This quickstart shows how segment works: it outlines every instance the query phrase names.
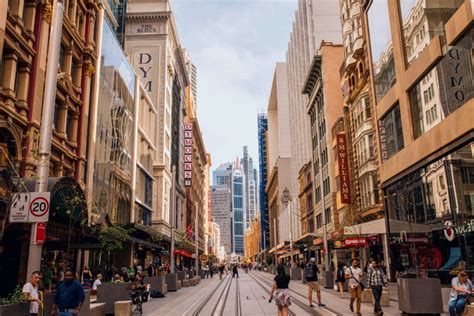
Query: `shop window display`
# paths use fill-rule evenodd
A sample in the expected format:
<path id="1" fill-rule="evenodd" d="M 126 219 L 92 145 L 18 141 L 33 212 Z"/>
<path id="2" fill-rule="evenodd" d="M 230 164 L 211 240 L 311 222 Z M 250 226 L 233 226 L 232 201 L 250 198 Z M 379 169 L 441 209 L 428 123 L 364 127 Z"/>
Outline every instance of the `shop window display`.
<path id="1" fill-rule="evenodd" d="M 474 141 L 459 149 L 409 174 L 400 180 L 390 185 L 384 189 L 384 198 L 388 211 L 390 235 L 390 243 L 395 257 L 393 262 L 403 266 L 409 273 L 447 273 L 461 262 L 465 263 L 466 267 L 469 271 L 474 270 L 474 216 L 470 202 L 474 196 L 474 189 L 470 183 L 466 183 L 466 170 L 474 169 Z M 447 183 L 438 185 L 441 178 Z"/>

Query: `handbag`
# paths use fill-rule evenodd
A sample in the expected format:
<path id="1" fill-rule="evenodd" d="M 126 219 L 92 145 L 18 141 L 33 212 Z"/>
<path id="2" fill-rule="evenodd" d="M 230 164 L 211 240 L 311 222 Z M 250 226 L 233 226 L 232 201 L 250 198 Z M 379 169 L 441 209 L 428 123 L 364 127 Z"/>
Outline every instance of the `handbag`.
<path id="1" fill-rule="evenodd" d="M 338 286 L 336 283 L 333 288 L 334 288 L 335 291 L 338 291 Z"/>
<path id="2" fill-rule="evenodd" d="M 361 288 L 362 291 L 364 291 L 366 287 L 364 283 L 360 281 L 353 276 L 352 278 L 358 283 Z M 350 270 L 352 275 L 353 275 L 352 269 L 349 267 Z"/>

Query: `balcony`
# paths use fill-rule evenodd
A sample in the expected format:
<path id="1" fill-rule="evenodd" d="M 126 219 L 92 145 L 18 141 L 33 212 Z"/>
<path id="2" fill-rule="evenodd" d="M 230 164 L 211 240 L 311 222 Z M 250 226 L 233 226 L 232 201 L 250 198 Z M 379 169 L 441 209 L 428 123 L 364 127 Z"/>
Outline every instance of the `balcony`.
<path id="1" fill-rule="evenodd" d="M 358 36 L 353 43 L 352 48 L 353 53 L 352 57 L 356 59 L 362 56 L 364 52 L 364 46 L 363 48 L 364 40 L 362 36 Z"/>

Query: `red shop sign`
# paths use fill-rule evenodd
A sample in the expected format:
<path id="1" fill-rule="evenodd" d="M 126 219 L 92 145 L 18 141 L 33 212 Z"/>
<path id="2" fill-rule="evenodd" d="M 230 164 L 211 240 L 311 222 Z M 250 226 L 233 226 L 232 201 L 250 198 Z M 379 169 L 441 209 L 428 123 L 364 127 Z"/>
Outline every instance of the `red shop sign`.
<path id="1" fill-rule="evenodd" d="M 368 246 L 368 243 L 367 238 L 363 237 L 349 237 L 345 239 L 344 240 L 344 247 L 364 247 Z"/>

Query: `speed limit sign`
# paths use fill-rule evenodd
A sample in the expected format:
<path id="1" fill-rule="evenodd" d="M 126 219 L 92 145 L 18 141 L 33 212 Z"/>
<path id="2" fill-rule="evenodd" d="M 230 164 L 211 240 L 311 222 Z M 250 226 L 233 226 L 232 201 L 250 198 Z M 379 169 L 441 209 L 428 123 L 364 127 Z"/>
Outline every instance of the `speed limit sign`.
<path id="1" fill-rule="evenodd" d="M 50 202 L 50 192 L 33 192 L 30 197 L 29 204 L 29 211 L 28 222 L 47 222 L 49 218 Z"/>

